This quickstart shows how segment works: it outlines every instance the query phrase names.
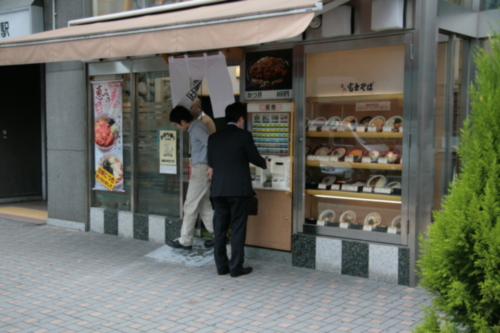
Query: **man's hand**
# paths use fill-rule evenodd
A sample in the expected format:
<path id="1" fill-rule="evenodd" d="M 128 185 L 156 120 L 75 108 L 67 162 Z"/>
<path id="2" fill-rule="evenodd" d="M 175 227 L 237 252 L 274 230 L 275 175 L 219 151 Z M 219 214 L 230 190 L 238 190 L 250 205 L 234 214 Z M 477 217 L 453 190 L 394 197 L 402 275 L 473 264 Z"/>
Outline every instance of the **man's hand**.
<path id="1" fill-rule="evenodd" d="M 213 170 L 211 167 L 207 170 L 206 175 L 206 179 L 207 177 L 210 182 L 212 180 Z"/>

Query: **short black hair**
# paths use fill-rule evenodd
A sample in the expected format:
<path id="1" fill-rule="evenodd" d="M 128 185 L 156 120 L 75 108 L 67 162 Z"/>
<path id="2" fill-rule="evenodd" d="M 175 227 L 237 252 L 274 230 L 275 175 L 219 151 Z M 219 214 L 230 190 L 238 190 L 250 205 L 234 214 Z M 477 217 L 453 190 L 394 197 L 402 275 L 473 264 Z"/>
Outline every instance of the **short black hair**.
<path id="1" fill-rule="evenodd" d="M 235 102 L 235 103 L 228 105 L 225 110 L 225 115 L 226 121 L 227 123 L 231 122 L 236 123 L 242 116 L 244 120 L 246 116 L 246 110 L 245 105 L 239 102 Z"/>
<path id="2" fill-rule="evenodd" d="M 193 120 L 193 116 L 191 114 L 188 109 L 180 105 L 178 105 L 171 111 L 170 116 L 170 122 L 181 124 L 182 119 L 188 123 L 192 121 Z"/>

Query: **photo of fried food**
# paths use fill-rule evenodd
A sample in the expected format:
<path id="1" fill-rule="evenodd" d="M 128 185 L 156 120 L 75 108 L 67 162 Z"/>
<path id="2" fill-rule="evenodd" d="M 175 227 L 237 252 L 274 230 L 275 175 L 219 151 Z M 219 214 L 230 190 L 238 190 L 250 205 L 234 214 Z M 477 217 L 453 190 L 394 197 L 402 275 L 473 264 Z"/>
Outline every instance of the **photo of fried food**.
<path id="1" fill-rule="evenodd" d="M 284 82 L 285 78 L 288 73 L 288 66 L 286 62 L 281 58 L 266 56 L 261 58 L 255 63 L 251 66 L 249 71 L 249 75 L 251 82 L 257 85 L 263 89 L 273 87 L 278 85 Z"/>

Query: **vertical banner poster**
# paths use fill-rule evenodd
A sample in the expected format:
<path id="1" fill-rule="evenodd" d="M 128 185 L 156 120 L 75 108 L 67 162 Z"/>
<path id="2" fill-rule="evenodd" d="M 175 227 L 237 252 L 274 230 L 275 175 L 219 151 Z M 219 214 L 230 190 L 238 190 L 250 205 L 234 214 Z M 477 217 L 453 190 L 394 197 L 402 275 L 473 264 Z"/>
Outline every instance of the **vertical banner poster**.
<path id="1" fill-rule="evenodd" d="M 160 144 L 159 155 L 160 167 L 159 169 L 162 174 L 177 174 L 177 135 L 176 131 L 166 130 L 159 131 Z"/>
<path id="2" fill-rule="evenodd" d="M 106 81 L 92 82 L 93 92 L 94 114 L 94 123 L 95 139 L 94 143 L 95 159 L 95 178 L 96 180 L 94 190 L 111 191 L 123 192 L 124 169 L 123 162 L 122 108 L 122 80 L 116 80 L 114 81 Z"/>

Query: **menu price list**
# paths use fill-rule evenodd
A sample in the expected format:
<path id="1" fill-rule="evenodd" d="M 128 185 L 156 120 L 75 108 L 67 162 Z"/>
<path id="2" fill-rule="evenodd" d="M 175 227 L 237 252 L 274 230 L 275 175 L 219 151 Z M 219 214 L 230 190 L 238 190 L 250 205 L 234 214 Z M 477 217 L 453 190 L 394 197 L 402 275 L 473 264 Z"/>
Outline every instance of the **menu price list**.
<path id="1" fill-rule="evenodd" d="M 251 132 L 255 143 L 260 153 L 280 155 L 289 155 L 290 149 L 290 142 L 289 138 L 290 134 L 290 115 L 287 113 L 254 113 L 252 116 Z"/>

